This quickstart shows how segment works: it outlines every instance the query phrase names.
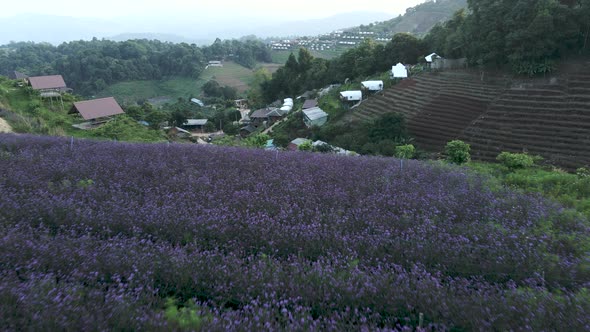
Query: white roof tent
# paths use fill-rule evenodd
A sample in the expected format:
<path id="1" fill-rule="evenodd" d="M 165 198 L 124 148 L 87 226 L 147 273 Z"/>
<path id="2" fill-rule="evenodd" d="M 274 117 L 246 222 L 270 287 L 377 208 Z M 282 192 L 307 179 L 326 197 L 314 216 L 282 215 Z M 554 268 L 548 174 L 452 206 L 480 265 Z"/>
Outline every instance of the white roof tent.
<path id="1" fill-rule="evenodd" d="M 192 98 L 191 101 L 192 102 L 202 107 L 204 107 L 205 106 L 203 102 L 201 100 L 194 98 Z"/>
<path id="2" fill-rule="evenodd" d="M 379 80 L 374 80 L 376 81 L 365 81 L 361 83 L 363 87 L 364 88 L 370 91 L 379 91 L 383 90 L 383 85 L 384 87 L 383 81 Z"/>
<path id="3" fill-rule="evenodd" d="M 406 66 L 401 63 L 396 64 L 398 65 L 392 66 L 392 74 L 394 78 L 407 78 L 408 76 L 408 72 Z"/>
<path id="4" fill-rule="evenodd" d="M 431 54 L 425 57 L 425 59 L 428 63 L 432 63 L 436 58 L 440 58 L 440 56 L 438 54 L 434 53 Z"/>
<path id="5" fill-rule="evenodd" d="M 341 98 L 348 101 L 361 101 L 362 99 L 362 92 L 359 90 L 355 90 L 353 91 L 344 91 L 340 93 Z"/>

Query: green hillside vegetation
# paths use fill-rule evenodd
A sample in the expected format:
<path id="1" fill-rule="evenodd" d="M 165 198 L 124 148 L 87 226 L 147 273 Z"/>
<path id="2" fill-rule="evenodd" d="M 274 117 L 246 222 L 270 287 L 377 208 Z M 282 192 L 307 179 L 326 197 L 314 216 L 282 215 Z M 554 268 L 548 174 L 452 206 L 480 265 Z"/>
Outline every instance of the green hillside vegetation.
<path id="1" fill-rule="evenodd" d="M 443 22 L 452 17 L 455 12 L 467 6 L 467 0 L 444 0 L 432 1 L 432 0 L 407 9 L 405 14 L 384 22 L 373 23 L 366 25 L 362 25 L 358 27 L 347 29 L 349 31 L 367 31 L 382 35 L 392 35 L 405 32 L 417 35 L 424 35 L 435 25 Z"/>
<path id="2" fill-rule="evenodd" d="M 116 83 L 97 93 L 96 97 L 114 96 L 120 103 L 127 104 L 131 104 L 144 101 L 152 98 L 161 97 L 169 101 L 173 101 L 179 98 L 183 98 L 188 99 L 192 97 L 199 97 L 203 95 L 202 86 L 211 80 L 218 82 L 221 86 L 228 86 L 236 89 L 238 93 L 243 94 L 254 80 L 254 70 L 247 68 L 232 61 L 224 62 L 223 67 L 210 67 L 204 70 L 197 79 L 182 77 L 178 77 L 162 80 L 146 80 L 123 82 Z"/>
<path id="3" fill-rule="evenodd" d="M 259 62 L 271 62 L 270 52 L 264 43 L 254 40 L 243 41 L 233 40 L 222 41 L 218 39 L 212 45 L 205 47 L 197 47 L 196 45 L 165 43 L 153 40 L 131 40 L 123 42 L 118 42 L 95 39 L 88 41 L 75 41 L 55 46 L 45 43 L 13 43 L 0 47 L 0 73 L 6 73 L 17 70 L 31 76 L 54 74 L 61 74 L 70 88 L 75 90 L 77 94 L 88 96 L 94 95 L 116 83 L 143 80 L 154 80 L 163 81 L 180 77 L 198 79 L 203 72 L 208 62 L 212 60 L 232 60 L 245 67 L 254 69 Z"/>

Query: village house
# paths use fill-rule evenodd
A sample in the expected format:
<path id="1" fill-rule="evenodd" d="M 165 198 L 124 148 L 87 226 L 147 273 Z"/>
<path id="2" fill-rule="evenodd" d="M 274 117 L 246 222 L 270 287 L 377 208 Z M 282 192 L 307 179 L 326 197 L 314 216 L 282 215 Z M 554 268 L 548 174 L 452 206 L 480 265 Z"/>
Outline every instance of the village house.
<path id="1" fill-rule="evenodd" d="M 201 133 L 204 133 L 205 127 L 208 123 L 208 119 L 187 119 L 187 121 L 181 126 L 185 129 L 189 131 L 193 132 L 197 131 Z"/>
<path id="2" fill-rule="evenodd" d="M 303 105 L 302 108 L 304 110 L 316 107 L 318 106 L 318 103 L 316 99 L 308 99 L 310 100 L 306 100 Z"/>
<path id="3" fill-rule="evenodd" d="M 328 118 L 328 114 L 318 107 L 314 107 L 312 108 L 303 110 L 303 120 L 305 124 L 307 127 L 318 126 L 318 127 L 323 125 L 327 122 Z"/>
<path id="4" fill-rule="evenodd" d="M 72 90 L 67 87 L 65 81 L 61 75 L 52 75 L 50 76 L 44 76 L 28 77 L 27 82 L 32 88 L 32 89 L 40 92 L 41 97 L 58 97 L 64 92 Z"/>
<path id="5" fill-rule="evenodd" d="M 270 125 L 281 118 L 285 113 L 279 109 L 275 107 L 270 107 L 262 109 L 256 111 L 250 115 L 250 124 L 254 126 L 254 127 L 265 126 L 265 127 Z"/>
<path id="6" fill-rule="evenodd" d="M 292 151 L 297 151 L 299 148 L 299 146 L 309 141 L 308 139 L 300 138 L 296 138 L 289 143 L 287 147 L 287 150 Z"/>
<path id="7" fill-rule="evenodd" d="M 97 125 L 106 122 L 115 115 L 124 114 L 123 110 L 112 96 L 107 98 L 104 98 L 86 101 L 76 102 L 73 106 L 69 113 L 79 113 L 85 121 L 91 121 L 91 125 Z"/>

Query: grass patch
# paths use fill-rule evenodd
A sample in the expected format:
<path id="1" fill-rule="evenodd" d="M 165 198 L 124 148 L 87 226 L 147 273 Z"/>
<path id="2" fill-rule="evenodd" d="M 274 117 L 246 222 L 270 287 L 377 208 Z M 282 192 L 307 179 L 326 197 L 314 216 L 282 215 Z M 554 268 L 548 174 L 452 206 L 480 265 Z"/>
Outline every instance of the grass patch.
<path id="1" fill-rule="evenodd" d="M 523 169 L 511 170 L 502 165 L 478 162 L 471 162 L 466 165 L 478 173 L 487 175 L 491 178 L 489 185 L 493 188 L 497 188 L 505 186 L 528 193 L 538 193 L 556 201 L 568 208 L 572 208 L 590 218 L 590 177 L 567 173 L 562 171 L 550 170 L 535 167 Z"/>
<path id="2" fill-rule="evenodd" d="M 174 77 L 163 80 L 133 81 L 127 82 L 122 82 L 111 85 L 96 95 L 98 97 L 105 97 L 114 96 L 121 104 L 133 104 L 139 101 L 160 97 L 166 97 L 173 101 L 179 98 L 184 98 L 197 97 L 202 95 L 202 88 L 204 84 L 210 80 L 215 80 L 222 86 L 226 85 L 236 88 L 239 93 L 244 93 L 248 88 L 254 79 L 254 71 L 233 62 L 225 62 L 223 67 L 211 67 L 203 71 L 201 75 L 198 79 L 179 77 Z"/>

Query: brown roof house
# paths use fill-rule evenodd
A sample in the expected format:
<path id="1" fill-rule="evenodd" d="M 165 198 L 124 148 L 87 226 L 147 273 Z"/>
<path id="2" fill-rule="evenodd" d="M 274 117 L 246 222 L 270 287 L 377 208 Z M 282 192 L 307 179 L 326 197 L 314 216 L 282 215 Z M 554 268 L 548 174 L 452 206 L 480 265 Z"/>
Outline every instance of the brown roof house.
<path id="1" fill-rule="evenodd" d="M 41 97 L 57 97 L 61 96 L 61 93 L 72 89 L 67 88 L 65 81 L 61 75 L 52 75 L 50 76 L 43 76 L 29 77 L 28 80 L 29 85 L 35 90 L 40 92 Z"/>
<path id="2" fill-rule="evenodd" d="M 92 100 L 73 103 L 75 104 L 70 112 L 71 113 L 79 112 L 82 117 L 86 120 L 96 120 L 109 117 L 120 114 L 124 114 L 124 112 L 117 102 L 112 96 L 107 98 L 98 99 Z"/>

